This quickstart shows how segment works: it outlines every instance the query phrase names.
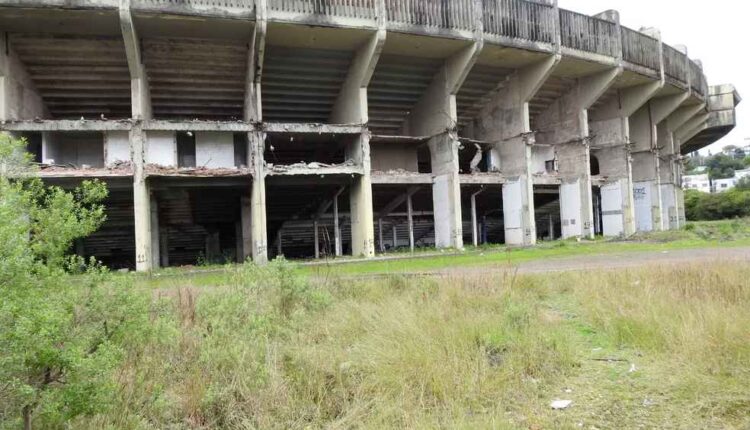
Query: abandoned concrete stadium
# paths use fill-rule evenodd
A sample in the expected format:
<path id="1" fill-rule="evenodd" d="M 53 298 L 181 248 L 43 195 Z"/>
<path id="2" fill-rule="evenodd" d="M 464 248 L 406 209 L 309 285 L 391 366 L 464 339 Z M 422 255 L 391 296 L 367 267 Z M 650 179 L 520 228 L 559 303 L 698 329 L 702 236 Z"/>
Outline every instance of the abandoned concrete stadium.
<path id="1" fill-rule="evenodd" d="M 566 10 L 551 1 L 505 0 L 0 0 L 3 51 L 0 55 L 0 129 L 26 138 L 46 183 L 72 186 L 87 178 L 98 178 L 109 184 L 108 219 L 102 230 L 77 244 L 77 253 L 94 256 L 112 266 L 145 269 L 223 259 L 263 261 L 281 254 L 295 259 L 348 254 L 367 257 L 392 249 L 426 246 L 461 249 L 465 243 L 531 245 L 540 239 L 629 235 L 635 232 L 679 228 L 685 221 L 681 187 L 681 156 L 712 143 L 732 129 L 739 96 L 732 85 L 708 86 L 700 61 L 690 59 L 685 48 L 665 45 L 656 29 L 633 30 L 620 25 L 617 11 L 608 11 L 593 17 Z"/>

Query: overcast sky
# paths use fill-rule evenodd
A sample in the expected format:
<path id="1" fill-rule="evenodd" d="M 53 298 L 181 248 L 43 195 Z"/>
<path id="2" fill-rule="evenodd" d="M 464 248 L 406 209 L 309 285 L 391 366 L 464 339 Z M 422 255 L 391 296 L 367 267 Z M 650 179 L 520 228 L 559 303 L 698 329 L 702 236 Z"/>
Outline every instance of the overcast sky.
<path id="1" fill-rule="evenodd" d="M 671 45 L 687 45 L 690 58 L 702 60 L 709 85 L 729 83 L 734 84 L 741 96 L 747 99 L 737 107 L 737 127 L 723 139 L 708 148 L 712 153 L 716 153 L 722 147 L 729 144 L 744 145 L 745 138 L 750 138 L 750 49 L 746 46 L 750 40 L 750 3 L 746 0 L 713 0 L 704 2 L 679 0 L 559 0 L 559 7 L 593 15 L 608 9 L 619 10 L 622 24 L 637 30 L 641 27 L 657 27 L 661 32 L 663 41 Z"/>

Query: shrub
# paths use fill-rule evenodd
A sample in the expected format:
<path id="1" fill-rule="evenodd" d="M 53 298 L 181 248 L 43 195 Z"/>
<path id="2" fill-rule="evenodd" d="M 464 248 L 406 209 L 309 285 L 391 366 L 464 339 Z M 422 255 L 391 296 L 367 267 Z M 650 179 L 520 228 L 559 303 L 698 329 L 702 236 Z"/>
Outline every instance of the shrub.
<path id="1" fill-rule="evenodd" d="M 750 190 L 737 189 L 733 189 L 726 192 L 718 194 L 708 194 L 693 190 L 687 190 L 685 194 L 686 217 L 691 221 L 708 220 L 717 220 L 750 216 Z"/>
<path id="2" fill-rule="evenodd" d="M 45 187 L 39 179 L 32 176 L 33 170 L 24 152 L 25 142 L 0 134 L 0 298 L 0 420 L 12 427 L 30 429 L 34 421 L 46 428 L 55 427 L 77 415 L 92 414 L 105 407 L 114 387 L 108 372 L 117 365 L 125 350 L 123 345 L 135 338 L 141 328 L 148 327 L 146 303 L 133 295 L 126 278 L 110 280 L 105 269 L 94 262 L 68 255 L 73 241 L 94 232 L 105 221 L 104 208 L 98 203 L 108 195 L 103 183 L 88 180 L 72 192 L 55 187 Z"/>

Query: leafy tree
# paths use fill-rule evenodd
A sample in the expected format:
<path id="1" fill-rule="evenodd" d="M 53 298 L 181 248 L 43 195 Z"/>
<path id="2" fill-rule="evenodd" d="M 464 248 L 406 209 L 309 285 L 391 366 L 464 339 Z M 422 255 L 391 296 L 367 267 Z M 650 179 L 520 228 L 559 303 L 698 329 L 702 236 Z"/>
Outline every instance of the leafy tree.
<path id="1" fill-rule="evenodd" d="M 735 185 L 735 189 L 740 190 L 746 191 L 750 191 L 750 176 L 748 176 L 741 178 Z"/>
<path id="2" fill-rule="evenodd" d="M 707 165 L 709 169 L 709 175 L 711 179 L 722 179 L 734 177 L 735 171 L 744 169 L 745 166 L 742 160 L 739 160 L 724 154 L 717 154 L 707 160 Z"/>
<path id="3" fill-rule="evenodd" d="M 0 422 L 14 428 L 30 429 L 33 422 L 44 428 L 59 427 L 68 420 L 80 414 L 90 414 L 107 404 L 106 398 L 114 389 L 110 372 L 124 353 L 123 343 L 137 334 L 139 326 L 148 327 L 148 312 L 142 310 L 148 304 L 132 294 L 123 276 L 121 280 L 112 279 L 98 264 L 69 255 L 72 242 L 94 232 L 105 220 L 104 208 L 100 203 L 107 195 L 106 187 L 101 182 L 87 181 L 73 191 L 45 186 L 36 176 L 24 151 L 25 143 L 0 133 Z"/>

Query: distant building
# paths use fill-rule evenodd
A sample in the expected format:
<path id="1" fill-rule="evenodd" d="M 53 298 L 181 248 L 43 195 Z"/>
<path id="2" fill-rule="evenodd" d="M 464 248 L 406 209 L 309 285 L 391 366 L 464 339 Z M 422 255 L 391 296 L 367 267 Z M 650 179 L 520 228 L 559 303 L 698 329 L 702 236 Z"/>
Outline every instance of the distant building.
<path id="1" fill-rule="evenodd" d="M 735 176 L 730 178 L 710 180 L 708 174 L 701 174 L 687 175 L 683 176 L 683 189 L 687 190 L 690 189 L 696 190 L 707 193 L 721 193 L 733 189 L 740 180 L 746 177 L 750 177 L 750 168 L 747 169 L 735 171 Z"/>
<path id="2" fill-rule="evenodd" d="M 696 190 L 707 193 L 712 193 L 711 183 L 708 174 L 697 174 L 695 175 L 687 175 L 683 176 L 683 189 L 687 190 L 689 189 Z"/>

